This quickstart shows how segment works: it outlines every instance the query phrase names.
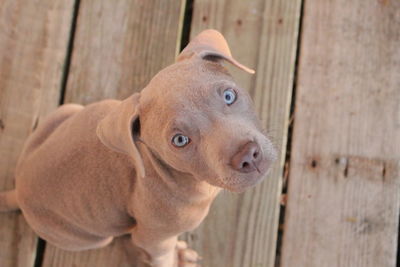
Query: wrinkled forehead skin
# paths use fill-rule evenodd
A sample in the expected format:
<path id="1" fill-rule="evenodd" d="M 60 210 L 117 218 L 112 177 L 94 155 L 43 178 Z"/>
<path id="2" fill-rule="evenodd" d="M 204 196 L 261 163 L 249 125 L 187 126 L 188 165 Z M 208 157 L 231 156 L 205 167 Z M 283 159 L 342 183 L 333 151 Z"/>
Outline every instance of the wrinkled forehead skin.
<path id="1" fill-rule="evenodd" d="M 169 108 L 174 110 L 200 104 L 198 100 L 203 101 L 208 100 L 210 91 L 215 86 L 219 84 L 228 83 L 234 84 L 233 80 L 225 68 L 221 65 L 217 63 L 202 60 L 185 61 L 176 63 L 162 70 L 154 77 L 146 88 L 141 92 L 141 105 L 146 106 L 150 102 L 157 103 L 157 107 L 162 108 Z"/>

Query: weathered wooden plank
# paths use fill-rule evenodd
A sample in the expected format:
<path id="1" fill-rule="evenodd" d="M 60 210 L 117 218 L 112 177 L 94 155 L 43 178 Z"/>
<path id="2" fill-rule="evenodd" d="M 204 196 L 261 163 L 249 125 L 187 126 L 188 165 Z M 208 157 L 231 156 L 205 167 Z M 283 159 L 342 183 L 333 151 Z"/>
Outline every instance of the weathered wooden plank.
<path id="1" fill-rule="evenodd" d="M 282 267 L 367 266 L 396 266 L 396 248 L 400 202 L 400 33 L 400 1 L 348 1 L 344 0 L 322 1 L 305 1 L 304 23 L 301 48 L 294 131 L 290 172 L 288 203 L 284 233 Z"/>
<path id="2" fill-rule="evenodd" d="M 300 11 L 300 0 L 292 1 L 258 0 L 245 1 L 195 0 L 191 37 L 204 29 L 209 28 L 216 28 L 224 34 L 230 45 L 234 57 L 244 64 L 256 69 L 255 76 L 230 68 L 239 85 L 249 90 L 265 127 L 281 152 L 280 159 L 266 181 L 244 194 L 238 195 L 223 192 L 212 206 L 209 216 L 200 228 L 188 236 L 191 245 L 195 247 L 204 258 L 204 266 L 229 266 L 233 267 L 252 266 L 274 266 L 279 206 L 279 198 L 281 191 L 281 182 L 286 143 L 289 107 L 291 96 Z"/>
<path id="3" fill-rule="evenodd" d="M 14 188 L 14 169 L 20 152 L 26 138 L 40 120 L 41 117 L 57 107 L 60 93 L 63 70 L 63 65 L 65 61 L 73 8 L 73 1 L 59 1 L 43 0 L 39 1 L 21 0 L 2 0 L 0 4 L 0 191 Z M 33 266 L 35 256 L 37 239 L 33 232 L 28 226 L 20 213 L 6 214 L 0 214 L 0 266 L 4 267 L 27 266 Z"/>
<path id="4" fill-rule="evenodd" d="M 142 1 L 138 0 L 121 0 L 117 1 L 99 0 L 81 0 L 79 11 L 70 72 L 67 85 L 66 96 L 66 102 L 72 102 L 85 104 L 107 98 L 113 98 L 122 99 L 142 89 L 156 73 L 164 67 L 174 62 L 179 48 L 185 1 L 163 0 Z M 123 249 L 123 242 L 117 238 L 110 246 L 102 249 L 74 253 L 64 251 L 47 244 L 43 266 L 98 266 L 131 266 L 132 264 L 125 256 Z"/>
<path id="5" fill-rule="evenodd" d="M 78 17 L 77 32 L 74 44 L 73 55 L 66 96 L 66 102 L 76 102 L 85 104 L 108 98 L 124 98 L 136 91 L 140 91 L 159 70 L 174 62 L 180 46 L 180 34 L 183 22 L 184 0 L 174 1 L 162 1 L 158 0 L 144 1 L 137 0 L 107 1 L 81 0 L 81 5 Z"/>

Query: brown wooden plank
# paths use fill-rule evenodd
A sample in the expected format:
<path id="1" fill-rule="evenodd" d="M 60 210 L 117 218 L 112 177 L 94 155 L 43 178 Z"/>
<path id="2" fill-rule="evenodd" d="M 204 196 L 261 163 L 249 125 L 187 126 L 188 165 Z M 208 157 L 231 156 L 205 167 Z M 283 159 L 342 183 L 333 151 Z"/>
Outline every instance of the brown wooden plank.
<path id="1" fill-rule="evenodd" d="M 68 80 L 66 95 L 66 102 L 72 102 L 85 104 L 107 98 L 123 99 L 135 92 L 140 91 L 159 70 L 168 65 L 173 63 L 179 49 L 184 7 L 185 0 L 178 1 L 152 0 L 153 1 L 129 0 L 110 1 L 106 0 L 81 0 L 78 17 L 70 74 Z M 117 239 L 109 246 L 102 249 L 80 252 L 69 252 L 58 249 L 47 243 L 43 266 L 74 266 L 79 267 L 100 266 L 129 266 L 133 265 L 125 257 L 121 240 Z"/>
<path id="2" fill-rule="evenodd" d="M 284 233 L 282 267 L 344 266 L 377 267 L 396 266 L 396 248 L 400 202 L 400 33 L 400 1 L 349 1 L 343 0 L 321 1 L 305 1 L 303 32 L 301 48 L 294 131 L 289 184 L 288 206 Z"/>
<path id="3" fill-rule="evenodd" d="M 0 4 L 0 191 L 8 190 L 14 188 L 14 171 L 17 159 L 27 136 L 42 117 L 57 107 L 60 93 L 63 70 L 63 65 L 65 61 L 73 8 L 73 1 L 59 1 L 43 0 L 39 1 L 21 0 L 2 0 Z M 5 267 L 26 266 L 33 266 L 36 249 L 37 238 L 25 221 L 20 213 L 0 214 L 0 266 Z"/>
<path id="4" fill-rule="evenodd" d="M 232 267 L 255 266 L 274 266 L 279 206 L 279 198 L 281 191 L 281 182 L 285 151 L 289 109 L 292 88 L 300 9 L 300 0 L 293 1 L 259 0 L 243 1 L 195 0 L 191 37 L 207 28 L 216 28 L 224 34 L 236 59 L 244 64 L 256 69 L 256 75 L 252 76 L 238 70 L 230 68 L 238 84 L 250 91 L 262 121 L 281 153 L 279 161 L 268 178 L 254 189 L 240 195 L 223 192 L 211 208 L 210 214 L 200 228 L 186 237 L 204 258 L 204 266 L 228 266 Z"/>

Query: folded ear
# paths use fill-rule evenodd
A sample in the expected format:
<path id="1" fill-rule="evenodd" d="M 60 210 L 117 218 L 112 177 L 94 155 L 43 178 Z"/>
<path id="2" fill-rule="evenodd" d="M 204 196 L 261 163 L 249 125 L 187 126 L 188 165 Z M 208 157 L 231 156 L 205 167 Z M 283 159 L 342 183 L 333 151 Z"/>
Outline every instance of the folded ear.
<path id="1" fill-rule="evenodd" d="M 133 160 L 137 174 L 141 177 L 145 177 L 145 172 L 142 158 L 137 148 L 136 141 L 138 137 L 140 129 L 139 112 L 139 104 L 140 94 L 136 93 L 123 101 L 117 106 L 104 118 L 98 124 L 96 131 L 97 135 L 103 144 L 112 150 L 129 155 Z"/>
<path id="2" fill-rule="evenodd" d="M 203 59 L 208 60 L 216 61 L 221 60 L 225 60 L 229 62 L 235 66 L 249 73 L 254 74 L 255 71 L 243 65 L 234 59 L 231 54 L 229 47 L 225 39 L 222 34 L 217 31 L 212 29 L 208 29 L 203 31 L 192 40 L 185 48 L 178 57 L 176 61 L 181 61 L 190 58 L 194 55 L 198 56 Z"/>

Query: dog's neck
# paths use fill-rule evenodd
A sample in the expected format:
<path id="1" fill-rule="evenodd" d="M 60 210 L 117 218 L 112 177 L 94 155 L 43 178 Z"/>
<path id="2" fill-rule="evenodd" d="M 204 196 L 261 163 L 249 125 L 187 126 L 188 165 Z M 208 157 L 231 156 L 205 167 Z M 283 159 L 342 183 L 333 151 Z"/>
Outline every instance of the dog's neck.
<path id="1" fill-rule="evenodd" d="M 201 181 L 195 178 L 194 175 L 177 170 L 167 164 L 150 148 L 146 144 L 142 143 L 139 148 L 144 159 L 144 160 L 149 162 L 153 168 L 153 170 L 157 177 L 162 186 L 167 190 L 174 193 L 179 192 L 179 196 L 185 201 L 187 201 L 193 204 L 207 203 L 211 204 L 211 203 L 220 191 L 220 188 L 214 186 L 204 181 Z"/>

